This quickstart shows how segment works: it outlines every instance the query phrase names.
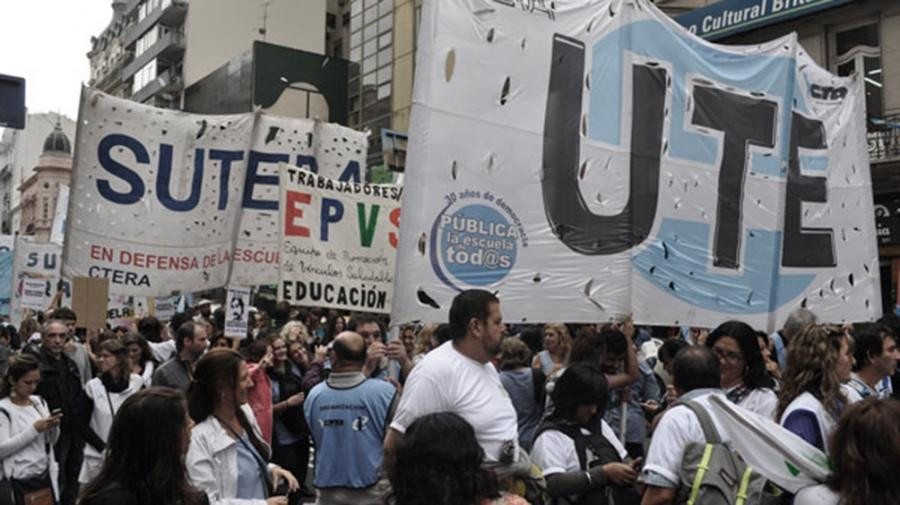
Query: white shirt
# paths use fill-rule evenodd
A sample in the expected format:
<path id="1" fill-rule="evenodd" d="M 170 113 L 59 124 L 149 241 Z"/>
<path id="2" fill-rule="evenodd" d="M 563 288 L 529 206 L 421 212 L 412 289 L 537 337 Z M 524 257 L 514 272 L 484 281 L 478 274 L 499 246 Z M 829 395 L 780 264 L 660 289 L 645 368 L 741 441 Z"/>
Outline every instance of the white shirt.
<path id="1" fill-rule="evenodd" d="M 574 440 L 560 431 L 554 430 L 547 430 L 540 434 L 534 442 L 531 453 L 532 461 L 543 470 L 543 476 L 581 470 Z M 628 457 L 627 451 L 622 445 L 606 422 L 602 421 L 601 432 L 616 450 L 623 461 Z M 582 427 L 581 434 L 590 435 L 589 431 Z"/>
<path id="2" fill-rule="evenodd" d="M 774 421 L 775 414 L 778 402 L 778 398 L 773 390 L 766 388 L 751 389 L 737 405 L 744 409 L 758 414 Z M 732 390 L 727 390 L 726 394 L 730 392 Z"/>
<path id="3" fill-rule="evenodd" d="M 38 476 L 49 468 L 52 456 L 52 446 L 59 434 L 58 427 L 42 434 L 34 428 L 34 424 L 37 420 L 50 416 L 49 411 L 41 398 L 37 396 L 30 396 L 33 405 L 23 406 L 14 404 L 8 397 L 0 400 L 0 407 L 10 414 L 10 419 L 0 412 L 0 454 L 4 475 L 18 479 L 22 479 Z M 49 457 L 45 445 L 45 441 L 49 441 L 51 448 Z"/>
<path id="4" fill-rule="evenodd" d="M 454 348 L 451 340 L 429 352 L 425 357 L 412 371 L 407 381 L 391 427 L 402 434 L 415 419 L 427 414 L 448 411 L 458 414 L 472 425 L 479 443 L 484 450 L 487 461 L 499 462 L 503 444 L 513 443 L 517 451 L 518 441 L 517 417 L 515 410 L 494 366 L 490 363 L 482 364 L 463 355 Z"/>
<path id="5" fill-rule="evenodd" d="M 85 393 L 93 402 L 93 406 L 89 426 L 100 439 L 107 442 L 115 414 L 128 397 L 140 391 L 144 385 L 142 377 L 132 373 L 129 378 L 129 386 L 121 392 L 109 392 L 104 385 L 99 377 L 91 379 L 85 386 Z M 90 444 L 85 444 L 82 466 L 78 479 L 80 483 L 85 484 L 91 481 L 100 471 L 103 461 L 103 453 L 99 451 Z"/>
<path id="6" fill-rule="evenodd" d="M 794 505 L 838 505 L 840 501 L 840 497 L 832 491 L 825 485 L 818 485 L 804 488 L 797 493 L 794 500 Z"/>
<path id="7" fill-rule="evenodd" d="M 688 444 L 692 443 L 705 444 L 706 440 L 699 420 L 691 409 L 683 405 L 676 405 L 668 410 L 663 416 L 652 437 L 643 471 L 655 473 L 668 481 L 672 487 L 677 487 L 681 484 L 680 471 L 685 450 Z M 694 401 L 707 408 L 723 442 L 728 441 L 720 423 L 710 407 L 709 398 L 712 394 L 725 396 L 720 389 L 699 389 L 681 396 L 680 401 Z"/>

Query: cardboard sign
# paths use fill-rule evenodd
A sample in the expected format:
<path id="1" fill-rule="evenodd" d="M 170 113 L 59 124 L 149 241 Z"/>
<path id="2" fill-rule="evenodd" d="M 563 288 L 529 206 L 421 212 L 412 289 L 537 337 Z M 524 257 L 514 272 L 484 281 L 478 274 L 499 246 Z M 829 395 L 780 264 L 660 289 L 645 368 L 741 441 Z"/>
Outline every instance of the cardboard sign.
<path id="1" fill-rule="evenodd" d="M 78 316 L 76 327 L 90 329 L 105 328 L 107 323 L 107 314 L 109 291 L 109 283 L 108 279 L 98 278 L 77 277 L 72 280 L 73 292 L 72 309 Z"/>

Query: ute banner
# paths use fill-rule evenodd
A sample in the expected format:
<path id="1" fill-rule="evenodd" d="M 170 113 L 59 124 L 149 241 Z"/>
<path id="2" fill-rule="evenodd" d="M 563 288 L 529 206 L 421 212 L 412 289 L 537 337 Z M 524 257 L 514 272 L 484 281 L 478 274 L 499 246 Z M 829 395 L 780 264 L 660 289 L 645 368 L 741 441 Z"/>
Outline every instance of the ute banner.
<path id="1" fill-rule="evenodd" d="M 83 88 L 75 151 L 72 197 L 69 204 L 63 271 L 66 276 L 108 277 L 111 293 L 139 296 L 166 296 L 176 292 L 195 292 L 233 284 L 247 286 L 278 282 L 278 162 L 289 162 L 337 179 L 360 181 L 367 148 L 366 134 L 313 120 L 275 117 L 259 113 L 228 115 L 200 115 L 151 107 Z"/>
<path id="2" fill-rule="evenodd" d="M 839 78 L 816 66 L 792 35 L 756 46 L 720 46 L 697 38 L 645 0 L 580 0 L 565 2 L 505 0 L 444 0 L 424 4 L 410 131 L 406 193 L 393 310 L 394 322 L 444 322 L 453 296 L 465 288 L 483 288 L 498 293 L 507 322 L 600 322 L 631 313 L 642 324 L 714 326 L 734 317 L 761 328 L 777 328 L 796 307 L 808 307 L 825 321 L 866 321 L 882 315 L 861 77 Z"/>

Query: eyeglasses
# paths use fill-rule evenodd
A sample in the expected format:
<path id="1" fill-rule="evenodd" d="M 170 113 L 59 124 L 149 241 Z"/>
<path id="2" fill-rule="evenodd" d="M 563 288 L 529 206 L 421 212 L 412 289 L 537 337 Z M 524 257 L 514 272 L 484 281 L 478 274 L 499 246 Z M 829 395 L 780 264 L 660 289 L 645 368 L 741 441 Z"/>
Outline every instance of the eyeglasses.
<path id="1" fill-rule="evenodd" d="M 719 359 L 729 363 L 736 363 L 742 360 L 743 358 L 742 354 L 734 352 L 728 351 L 715 347 L 713 347 L 712 350 L 716 355 Z"/>

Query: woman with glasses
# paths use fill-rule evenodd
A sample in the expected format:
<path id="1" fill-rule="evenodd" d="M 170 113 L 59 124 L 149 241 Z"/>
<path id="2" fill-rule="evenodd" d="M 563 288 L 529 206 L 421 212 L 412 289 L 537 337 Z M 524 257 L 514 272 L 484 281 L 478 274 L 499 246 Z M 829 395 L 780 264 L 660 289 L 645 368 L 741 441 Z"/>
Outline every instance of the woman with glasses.
<path id="1" fill-rule="evenodd" d="M 98 360 L 99 376 L 90 380 L 85 386 L 82 400 L 80 426 L 86 442 L 83 461 L 78 481 L 83 485 L 91 481 L 97 474 L 102 466 L 106 445 L 115 414 L 127 398 L 144 388 L 144 381 L 142 377 L 133 373 L 128 348 L 116 339 L 105 341 L 99 345 Z"/>
<path id="2" fill-rule="evenodd" d="M 812 445 L 828 453 L 827 443 L 841 414 L 850 402 L 847 392 L 841 385 L 850 378 L 853 359 L 849 351 L 849 338 L 839 327 L 824 325 L 810 325 L 790 339 L 786 364 L 783 374 L 776 414 L 780 424 Z"/>
<path id="3" fill-rule="evenodd" d="M 721 369 L 721 386 L 729 400 L 743 408 L 773 420 L 778 398 L 774 390 L 775 382 L 766 369 L 765 362 L 760 350 L 755 330 L 745 323 L 738 321 L 729 321 L 720 325 L 710 333 L 705 343 L 719 358 Z"/>

